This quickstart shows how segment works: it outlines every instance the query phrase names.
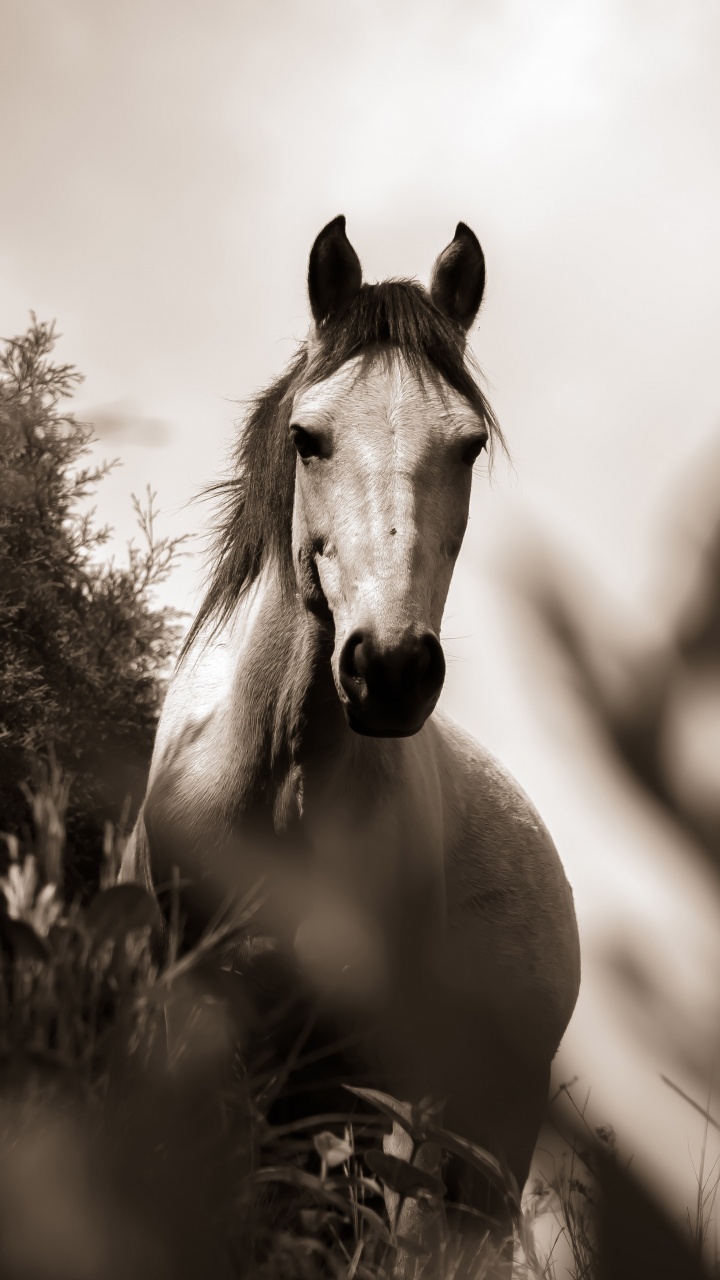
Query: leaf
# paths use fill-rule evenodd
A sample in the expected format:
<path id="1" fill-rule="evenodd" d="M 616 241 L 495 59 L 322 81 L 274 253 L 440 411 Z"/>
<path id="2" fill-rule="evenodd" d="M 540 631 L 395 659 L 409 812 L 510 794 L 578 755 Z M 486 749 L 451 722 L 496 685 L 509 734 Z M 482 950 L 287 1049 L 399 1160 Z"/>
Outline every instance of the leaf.
<path id="1" fill-rule="evenodd" d="M 85 913 L 85 924 L 97 947 L 110 940 L 116 943 L 123 941 L 131 931 L 156 927 L 160 922 L 160 913 L 156 898 L 136 884 L 121 884 L 102 891 L 94 899 Z"/>
<path id="2" fill-rule="evenodd" d="M 445 1186 L 436 1176 L 414 1165 L 377 1149 L 373 1149 L 365 1154 L 365 1160 L 372 1171 L 382 1178 L 388 1188 L 402 1196 L 416 1196 L 420 1191 L 441 1199 L 445 1194 Z"/>
<path id="3" fill-rule="evenodd" d="M 428 1129 L 428 1137 L 439 1144 L 443 1149 L 457 1155 L 486 1175 L 491 1182 L 506 1195 L 514 1206 L 519 1205 L 519 1192 L 516 1181 L 509 1170 L 503 1168 L 498 1160 L 483 1148 L 474 1143 L 438 1126 L 430 1125 Z"/>
<path id="4" fill-rule="evenodd" d="M 361 1190 L 375 1196 L 381 1197 L 383 1194 L 383 1189 L 376 1179 L 364 1175 L 350 1176 L 343 1173 L 342 1178 L 336 1180 L 337 1184 L 353 1190 Z M 335 1185 L 334 1181 L 331 1185 Z"/>
<path id="5" fill-rule="evenodd" d="M 345 1089 L 367 1102 L 389 1118 L 399 1123 L 414 1139 L 423 1140 L 425 1136 L 424 1129 L 418 1130 L 413 1108 L 408 1104 L 401 1103 L 389 1095 L 378 1090 L 344 1085 Z"/>
<path id="6" fill-rule="evenodd" d="M 388 1245 L 392 1244 L 392 1238 L 386 1226 L 378 1214 L 368 1206 L 361 1203 L 356 1203 L 354 1207 L 356 1213 L 364 1219 L 382 1242 Z"/>
<path id="7" fill-rule="evenodd" d="M 346 1162 L 353 1154 L 352 1146 L 348 1142 L 329 1131 L 324 1131 L 313 1136 L 314 1147 L 324 1164 L 328 1168 L 334 1168 Z"/>
<path id="8" fill-rule="evenodd" d="M 9 858 L 11 863 L 19 863 L 20 842 L 16 835 L 2 831 L 0 834 L 0 839 L 4 840 L 8 850 Z"/>

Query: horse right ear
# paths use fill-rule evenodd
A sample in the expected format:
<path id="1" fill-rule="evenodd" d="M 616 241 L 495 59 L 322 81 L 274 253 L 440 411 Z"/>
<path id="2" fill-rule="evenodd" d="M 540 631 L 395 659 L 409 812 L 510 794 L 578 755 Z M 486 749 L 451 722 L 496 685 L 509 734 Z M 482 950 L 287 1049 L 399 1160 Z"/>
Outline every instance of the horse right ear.
<path id="1" fill-rule="evenodd" d="M 362 284 L 362 269 L 358 256 L 346 236 L 344 215 L 340 215 L 326 225 L 316 238 L 310 254 L 308 276 L 308 289 L 311 308 L 315 322 L 320 327 L 341 317 L 358 293 Z"/>
<path id="2" fill-rule="evenodd" d="M 433 269 L 430 287 L 430 295 L 433 302 L 446 316 L 465 330 L 471 327 L 481 304 L 485 282 L 485 262 L 482 248 L 473 231 L 465 223 L 459 222 L 454 238 L 438 257 Z"/>

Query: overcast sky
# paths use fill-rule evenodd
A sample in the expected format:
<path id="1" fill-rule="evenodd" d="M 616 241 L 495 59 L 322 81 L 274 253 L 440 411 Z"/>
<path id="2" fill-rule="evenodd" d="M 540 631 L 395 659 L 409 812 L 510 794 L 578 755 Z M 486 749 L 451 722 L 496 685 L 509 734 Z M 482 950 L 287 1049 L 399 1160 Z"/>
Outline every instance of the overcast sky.
<path id="1" fill-rule="evenodd" d="M 30 309 L 59 323 L 63 354 L 87 374 L 78 405 L 98 425 L 101 455 L 120 456 L 124 466 L 103 487 L 100 506 L 123 540 L 132 527 L 129 493 L 154 485 L 170 531 L 201 528 L 207 510 L 184 505 L 201 484 L 221 471 L 240 400 L 282 368 L 306 328 L 305 271 L 311 240 L 329 218 L 343 211 L 368 279 L 403 273 L 424 279 L 460 217 L 476 230 L 485 248 L 490 282 L 474 344 L 512 450 L 514 471 L 500 469 L 492 494 L 478 486 L 473 554 L 482 540 L 486 508 L 539 513 L 558 526 L 566 540 L 603 563 L 619 588 L 641 573 L 655 509 L 681 461 L 717 428 L 720 406 L 717 366 L 720 283 L 720 9 L 710 0 L 444 0 L 443 5 L 422 0 L 204 0 L 128 0 L 120 6 L 80 0 L 4 0 L 1 66 L 0 334 L 22 330 Z M 169 590 L 180 605 L 188 602 L 195 572 L 188 564 Z"/>
<path id="2" fill-rule="evenodd" d="M 687 1108 L 666 1106 L 655 1049 L 630 1077 L 631 1051 L 593 991 L 593 928 L 621 929 L 621 905 L 633 938 L 647 926 L 647 954 L 661 945 L 667 971 L 709 972 L 703 948 L 718 926 L 705 880 L 672 870 L 692 864 L 692 854 L 637 804 L 577 721 L 532 716 L 529 690 L 551 676 L 511 656 L 524 622 L 519 613 L 500 616 L 482 571 L 501 568 L 512 540 L 549 538 L 578 561 L 595 604 L 595 581 L 642 611 L 643 594 L 669 561 L 664 509 L 685 502 L 682 476 L 708 450 L 720 427 L 720 8 L 715 0 L 213 0 L 3 0 L 0 51 L 0 334 L 23 331 L 30 309 L 58 323 L 61 355 L 86 373 L 77 408 L 98 430 L 97 455 L 123 461 L 98 494 L 100 519 L 115 524 L 119 551 L 132 530 L 131 492 L 157 488 L 162 532 L 199 531 L 209 514 L 192 496 L 222 471 L 241 402 L 283 368 L 306 329 L 305 264 L 316 231 L 341 212 L 369 279 L 412 274 L 423 280 L 462 218 L 483 242 L 488 266 L 488 292 L 472 342 L 512 452 L 512 468 L 500 462 L 492 484 L 476 482 L 471 524 L 446 614 L 447 704 L 512 766 L 545 813 L 571 874 L 583 930 L 586 982 L 571 1044 L 604 1118 L 637 1126 L 629 1146 L 669 1184 L 694 1183 L 685 1148 Z M 202 576 L 197 557 L 176 574 L 163 597 L 189 609 Z M 681 1001 L 700 987 L 689 977 Z"/>

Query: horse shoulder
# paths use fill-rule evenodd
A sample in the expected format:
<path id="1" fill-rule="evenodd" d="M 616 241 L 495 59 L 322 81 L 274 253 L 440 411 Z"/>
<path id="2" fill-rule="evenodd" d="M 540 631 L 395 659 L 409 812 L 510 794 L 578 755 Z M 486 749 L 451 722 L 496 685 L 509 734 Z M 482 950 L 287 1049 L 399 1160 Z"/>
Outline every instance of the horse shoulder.
<path id="1" fill-rule="evenodd" d="M 228 707 L 234 671 L 231 635 L 224 632 L 204 643 L 202 637 L 177 666 L 168 686 L 157 729 L 150 771 L 149 786 L 167 769 L 181 770 L 186 774 L 201 773 L 213 762 L 217 763 L 216 748 L 225 731 Z"/>
<path id="2" fill-rule="evenodd" d="M 149 775 L 146 799 L 147 817 L 154 832 L 167 821 L 188 831 L 206 834 L 226 822 L 228 802 L 243 791 L 245 757 L 253 754 L 254 738 L 239 713 L 238 670 L 247 659 L 248 652 L 258 648 L 258 617 L 264 593 L 264 582 L 257 581 L 232 617 L 213 635 L 200 634 L 188 653 L 181 658 L 169 683 L 158 725 Z"/>
<path id="3" fill-rule="evenodd" d="M 548 997 L 564 1027 L 574 1006 L 579 983 L 579 944 L 572 892 L 553 841 L 540 816 L 520 786 L 495 758 L 449 717 L 435 715 L 434 719 L 443 792 L 446 884 L 449 926 L 482 936 L 495 965 Z"/>

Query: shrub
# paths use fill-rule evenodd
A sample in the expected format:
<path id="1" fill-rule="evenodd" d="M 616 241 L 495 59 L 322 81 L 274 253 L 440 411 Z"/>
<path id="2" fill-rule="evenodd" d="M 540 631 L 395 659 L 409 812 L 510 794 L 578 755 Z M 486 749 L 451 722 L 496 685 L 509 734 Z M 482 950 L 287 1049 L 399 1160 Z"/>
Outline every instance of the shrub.
<path id="1" fill-rule="evenodd" d="M 0 783 L 0 809 L 5 830 L 19 831 L 27 815 L 20 784 L 31 772 L 31 761 L 52 746 L 59 764 L 74 775 L 66 821 L 71 879 L 78 886 L 94 879 L 105 820 L 118 821 L 128 794 L 136 805 L 143 788 L 162 692 L 162 676 L 178 639 L 174 612 L 153 606 L 152 589 L 169 575 L 183 539 L 156 540 L 152 493 L 144 510 L 134 498 L 144 546 L 131 545 L 127 566 L 103 562 L 98 553 L 110 531 L 96 525 L 86 501 L 113 465 L 85 466 L 93 429 L 62 408 L 82 379 L 75 367 L 54 362 L 55 326 L 38 322 L 34 316 L 27 332 L 0 347 Z"/>

